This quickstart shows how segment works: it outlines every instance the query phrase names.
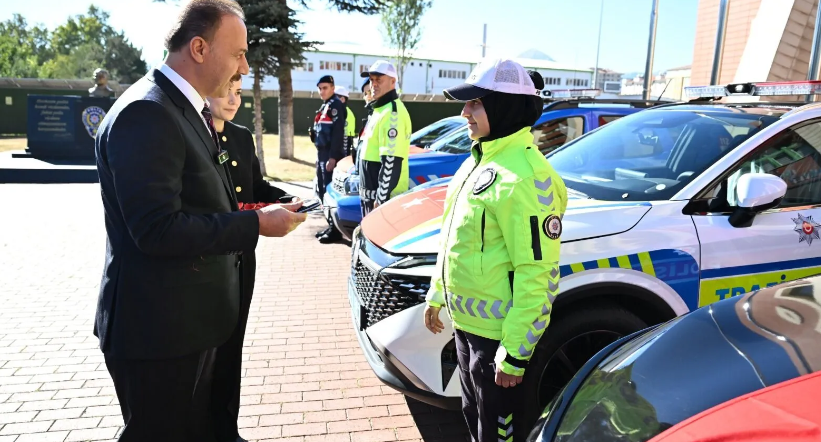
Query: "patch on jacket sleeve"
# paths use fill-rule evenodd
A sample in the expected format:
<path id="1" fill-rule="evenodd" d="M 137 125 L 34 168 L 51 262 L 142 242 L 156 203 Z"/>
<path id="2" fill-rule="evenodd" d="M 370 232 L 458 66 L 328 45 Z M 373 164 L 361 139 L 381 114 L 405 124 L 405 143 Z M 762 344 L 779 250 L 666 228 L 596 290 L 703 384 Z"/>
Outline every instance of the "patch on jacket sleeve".
<path id="1" fill-rule="evenodd" d="M 554 215 L 549 215 L 544 221 L 542 227 L 544 232 L 547 237 L 554 240 L 559 238 L 562 232 L 562 224 L 561 220 L 558 216 Z"/>
<path id="2" fill-rule="evenodd" d="M 482 171 L 477 179 L 474 186 L 473 193 L 477 195 L 481 193 L 487 189 L 492 185 L 496 178 L 496 173 L 495 169 L 489 167 Z"/>

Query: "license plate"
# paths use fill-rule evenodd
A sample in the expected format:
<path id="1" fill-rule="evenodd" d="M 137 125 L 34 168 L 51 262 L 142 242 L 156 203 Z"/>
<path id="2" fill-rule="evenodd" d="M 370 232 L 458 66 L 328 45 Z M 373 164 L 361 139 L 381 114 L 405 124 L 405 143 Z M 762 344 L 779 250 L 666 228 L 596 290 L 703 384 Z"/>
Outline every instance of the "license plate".
<path id="1" fill-rule="evenodd" d="M 355 327 L 357 327 L 359 331 L 365 330 L 366 326 L 366 319 L 367 317 L 365 308 L 360 303 L 352 287 L 349 286 L 348 295 L 349 293 L 349 300 L 351 307 L 352 314 Z"/>

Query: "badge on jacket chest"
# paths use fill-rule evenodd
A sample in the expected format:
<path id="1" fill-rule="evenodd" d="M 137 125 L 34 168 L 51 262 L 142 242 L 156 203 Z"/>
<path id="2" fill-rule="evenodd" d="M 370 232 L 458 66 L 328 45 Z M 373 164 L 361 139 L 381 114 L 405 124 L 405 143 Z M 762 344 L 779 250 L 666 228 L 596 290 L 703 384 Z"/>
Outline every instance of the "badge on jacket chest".
<path id="1" fill-rule="evenodd" d="M 488 189 L 492 185 L 496 178 L 496 170 L 492 168 L 488 168 L 481 172 L 475 183 L 473 191 L 474 195 L 477 195 Z"/>
<path id="2" fill-rule="evenodd" d="M 544 220 L 543 225 L 543 231 L 547 237 L 554 240 L 559 238 L 562 232 L 562 225 L 561 220 L 558 216 L 554 215 L 550 215 Z"/>

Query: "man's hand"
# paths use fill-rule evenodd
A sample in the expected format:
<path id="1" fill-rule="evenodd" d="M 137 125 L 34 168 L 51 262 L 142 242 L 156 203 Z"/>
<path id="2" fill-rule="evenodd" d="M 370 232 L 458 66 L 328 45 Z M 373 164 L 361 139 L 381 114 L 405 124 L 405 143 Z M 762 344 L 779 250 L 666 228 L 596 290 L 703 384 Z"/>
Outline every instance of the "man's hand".
<path id="1" fill-rule="evenodd" d="M 424 319 L 426 328 L 435 334 L 442 332 L 444 328 L 444 324 L 442 322 L 439 318 L 439 314 L 441 307 L 434 307 L 430 305 L 427 305 L 424 312 Z"/>
<path id="2" fill-rule="evenodd" d="M 332 158 L 328 160 L 326 164 L 326 170 L 327 172 L 331 172 L 335 169 L 336 165 L 336 160 Z"/>
<path id="3" fill-rule="evenodd" d="M 374 209 L 375 209 L 380 206 L 380 203 L 378 201 L 374 201 Z"/>
<path id="4" fill-rule="evenodd" d="M 505 388 L 513 387 L 522 383 L 523 377 L 519 376 L 510 375 L 503 372 L 500 365 L 496 365 L 496 371 L 495 380 L 496 384 Z"/>
<path id="5" fill-rule="evenodd" d="M 268 237 L 283 237 L 298 227 L 307 218 L 307 214 L 303 213 L 293 213 L 302 206 L 302 202 L 274 205 L 270 205 L 256 211 L 259 218 L 259 234 Z"/>

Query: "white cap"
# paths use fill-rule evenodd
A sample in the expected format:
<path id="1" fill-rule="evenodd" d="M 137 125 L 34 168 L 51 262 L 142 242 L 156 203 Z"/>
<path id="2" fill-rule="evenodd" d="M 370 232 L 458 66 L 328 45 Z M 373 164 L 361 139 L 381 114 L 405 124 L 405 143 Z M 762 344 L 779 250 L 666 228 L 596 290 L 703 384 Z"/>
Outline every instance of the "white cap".
<path id="1" fill-rule="evenodd" d="M 379 60 L 372 64 L 368 70 L 361 73 L 361 77 L 368 77 L 372 74 L 382 75 L 386 75 L 395 79 L 398 79 L 397 70 L 393 64 L 387 61 L 383 60 Z"/>
<path id="2" fill-rule="evenodd" d="M 347 97 L 349 97 L 349 93 L 347 89 L 343 86 L 335 86 L 334 93 L 336 95 Z"/>
<path id="3" fill-rule="evenodd" d="M 527 71 L 518 63 L 509 59 L 495 59 L 484 59 L 472 70 L 465 83 L 442 91 L 446 97 L 451 100 L 468 101 L 481 98 L 493 92 L 521 95 L 537 95 L 536 87 Z"/>

